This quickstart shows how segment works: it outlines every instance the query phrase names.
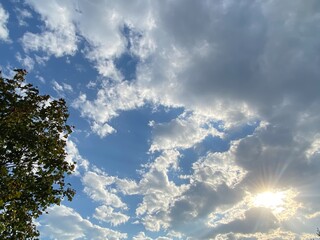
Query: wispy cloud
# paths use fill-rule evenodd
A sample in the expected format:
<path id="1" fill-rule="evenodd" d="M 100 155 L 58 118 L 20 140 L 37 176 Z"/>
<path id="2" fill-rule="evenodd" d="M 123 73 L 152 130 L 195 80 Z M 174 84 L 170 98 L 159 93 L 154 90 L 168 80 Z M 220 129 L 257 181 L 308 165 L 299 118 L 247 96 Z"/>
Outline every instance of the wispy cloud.
<path id="1" fill-rule="evenodd" d="M 6 25 L 7 25 L 9 17 L 9 15 L 6 11 L 2 6 L 0 3 L 0 39 L 4 41 L 9 41 L 9 31 Z"/>

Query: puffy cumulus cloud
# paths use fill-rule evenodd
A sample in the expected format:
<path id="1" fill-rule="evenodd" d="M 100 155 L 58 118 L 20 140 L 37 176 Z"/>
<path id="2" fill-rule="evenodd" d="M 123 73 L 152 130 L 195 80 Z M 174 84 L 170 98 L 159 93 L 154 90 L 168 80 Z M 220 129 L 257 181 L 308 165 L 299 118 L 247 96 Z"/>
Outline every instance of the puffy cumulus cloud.
<path id="1" fill-rule="evenodd" d="M 135 188 L 133 181 L 128 180 L 106 175 L 103 171 L 98 168 L 94 166 L 90 166 L 89 162 L 81 156 L 76 145 L 72 140 L 68 139 L 66 147 L 67 154 L 66 161 L 76 163 L 75 175 L 80 177 L 84 188 L 84 192 L 94 201 L 102 203 L 104 204 L 96 208 L 92 216 L 102 222 L 107 222 L 114 226 L 122 224 L 128 221 L 130 217 L 125 214 L 118 211 L 114 211 L 114 208 L 128 209 L 127 208 L 126 204 L 122 202 L 120 198 L 117 194 L 117 190 L 111 187 L 112 184 L 117 184 L 119 189 L 124 193 L 128 194 L 132 193 L 132 189 Z"/>
<path id="2" fill-rule="evenodd" d="M 89 58 L 98 62 L 103 61 L 106 59 L 112 59 L 122 54 L 126 49 L 127 41 L 122 32 L 125 25 L 136 27 L 141 31 L 150 28 L 152 20 L 150 15 L 149 1 L 135 1 L 128 4 L 126 1 L 105 1 L 102 0 L 94 2 L 80 1 L 75 2 L 77 9 L 82 13 L 75 16 L 80 34 L 90 43 L 88 50 L 88 58 Z M 88 15 L 92 16 L 89 20 L 87 17 Z"/>
<path id="3" fill-rule="evenodd" d="M 137 32 L 143 32 L 154 27 L 154 21 L 149 6 L 149 2 L 141 1 L 136 1 L 129 4 L 125 1 L 107 1 L 101 0 L 94 2 L 81 1 L 75 0 L 66 2 L 56 1 L 52 1 L 48 6 L 37 0 L 28 0 L 27 2 L 34 10 L 40 14 L 42 19 L 45 23 L 47 30 L 39 34 L 30 33 L 26 33 L 22 39 L 22 41 L 26 50 L 41 50 L 59 57 L 66 54 L 73 54 L 77 49 L 78 36 L 85 40 L 86 45 L 83 51 L 86 57 L 94 62 L 99 73 L 105 76 L 114 77 L 118 74 L 118 71 L 112 67 L 113 63 L 112 60 L 119 56 L 126 51 L 128 43 L 127 39 L 123 33 L 125 26 L 135 28 Z M 140 42 L 135 44 L 135 52 L 144 53 L 146 56 L 146 46 L 150 45 L 150 41 L 145 41 L 144 45 Z"/>
<path id="4" fill-rule="evenodd" d="M 141 85 L 147 85 L 157 91 L 157 96 L 161 96 L 160 92 L 173 103 L 178 103 L 191 108 L 199 109 L 230 122 L 238 122 L 256 114 L 271 119 L 270 111 L 278 111 L 287 104 L 297 105 L 296 110 L 303 106 L 309 106 L 309 101 L 318 99 L 316 92 L 309 86 L 315 86 L 318 73 L 316 55 L 308 56 L 316 49 L 317 43 L 315 35 L 309 33 L 318 29 L 317 3 L 313 1 L 306 5 L 298 2 L 286 1 L 281 4 L 283 11 L 279 11 L 278 5 L 273 1 L 236 1 L 213 3 L 195 3 L 179 1 L 173 2 L 168 1 L 164 4 L 158 4 L 157 23 L 152 33 L 158 48 L 154 53 L 154 62 L 139 65 L 138 80 Z M 296 31 L 296 23 L 300 27 L 302 32 Z M 189 16 L 202 16 L 196 20 Z M 305 96 L 304 92 L 310 92 L 311 95 Z M 307 79 L 307 83 L 301 79 Z"/>
<path id="5" fill-rule="evenodd" d="M 25 33 L 22 39 L 23 45 L 25 50 L 30 51 L 28 50 L 37 51 L 44 51 L 50 55 L 55 55 L 56 57 L 60 57 L 67 54 L 74 54 L 77 49 L 76 43 L 76 39 L 75 35 L 73 35 L 72 31 L 65 31 L 57 30 L 54 32 L 43 32 L 41 35 L 32 33 Z"/>
<path id="6" fill-rule="evenodd" d="M 240 168 L 231 165 L 227 158 L 225 164 L 214 170 L 214 166 L 218 167 L 215 157 L 210 155 L 194 164 L 194 171 L 193 175 L 189 176 L 191 184 L 176 185 L 174 181 L 170 179 L 169 174 L 171 172 L 178 171 L 178 159 L 180 156 L 179 152 L 174 149 L 169 151 L 164 151 L 162 155 L 149 164 L 138 185 L 138 194 L 143 194 L 143 200 L 136 210 L 137 216 L 141 218 L 142 222 L 147 229 L 153 231 L 158 231 L 162 229 L 172 230 L 178 230 L 189 235 L 194 236 L 198 233 L 208 229 L 207 223 L 210 219 L 210 215 L 218 206 L 230 205 L 240 201 L 243 194 L 239 189 L 234 189 L 243 177 L 244 173 Z M 212 170 L 208 172 L 205 167 L 200 167 L 201 164 Z M 216 174 L 212 174 L 215 170 Z M 225 172 L 222 170 L 229 170 Z"/>
<path id="7" fill-rule="evenodd" d="M 2 6 L 0 3 L 0 38 L 1 40 L 8 41 L 9 39 L 9 31 L 6 25 L 8 21 L 9 17 L 9 15 Z"/>
<path id="8" fill-rule="evenodd" d="M 121 224 L 125 223 L 129 220 L 129 216 L 119 211 L 115 211 L 115 208 L 123 210 L 127 210 L 128 208 L 126 204 L 121 199 L 118 195 L 118 191 L 115 187 L 111 186 L 117 183 L 115 182 L 121 182 L 120 184 L 124 190 L 122 192 L 128 193 L 130 188 L 126 183 L 129 182 L 115 177 L 106 175 L 104 172 L 97 168 L 93 168 L 94 171 L 89 171 L 85 172 L 81 180 L 84 186 L 84 192 L 94 201 L 103 204 L 95 208 L 94 214 L 93 212 L 93 217 L 102 222 L 108 222 L 113 226 L 117 226 Z"/>
<path id="9" fill-rule="evenodd" d="M 143 200 L 136 209 L 136 215 L 142 218 L 142 222 L 147 229 L 153 231 L 158 231 L 162 229 L 167 229 L 169 226 L 170 218 L 168 214 L 172 204 L 176 199 L 179 196 L 186 190 L 186 185 L 177 186 L 173 181 L 169 179 L 168 172 L 175 167 L 179 156 L 178 152 L 174 151 L 169 151 L 164 153 L 148 166 L 147 171 L 143 174 L 142 178 L 138 184 L 139 194 L 143 194 Z"/>
<path id="10" fill-rule="evenodd" d="M 114 184 L 115 180 L 115 177 L 111 176 L 107 176 L 103 173 L 101 174 L 91 171 L 87 171 L 84 175 L 81 180 L 82 180 L 84 187 L 84 192 L 87 194 L 95 201 L 103 203 L 104 205 L 111 206 L 117 208 L 122 208 L 126 209 L 127 207 L 126 205 L 120 198 L 116 193 L 117 192 L 115 188 L 111 187 L 110 185 Z"/>
<path id="11" fill-rule="evenodd" d="M 95 209 L 94 218 L 98 219 L 98 220 L 111 223 L 114 226 L 127 222 L 129 220 L 129 216 L 119 212 L 114 212 L 114 210 L 112 207 L 104 205 L 102 205 Z"/>
<path id="12" fill-rule="evenodd" d="M 144 232 L 140 232 L 135 236 L 134 235 L 133 240 L 152 240 L 152 238 L 146 236 Z"/>
<path id="13" fill-rule="evenodd" d="M 88 100 L 86 95 L 82 94 L 73 102 L 73 106 L 81 110 L 82 115 L 87 117 L 92 120 L 92 130 L 96 133 L 101 137 L 104 137 L 108 134 L 115 132 L 116 130 L 111 127 L 108 123 L 111 119 L 119 115 L 120 111 L 125 111 L 135 109 L 142 106 L 144 103 L 144 96 L 147 94 L 139 91 L 130 83 L 126 81 L 118 84 L 113 85 L 109 86 L 108 82 L 104 82 L 102 88 L 98 91 L 96 99 L 92 101 Z"/>
<path id="14" fill-rule="evenodd" d="M 210 154 L 192 165 L 195 173 L 190 178 L 214 186 L 222 182 L 232 187 L 235 180 L 237 196 L 234 201 L 224 206 L 223 203 L 218 203 L 215 209 L 211 208 L 211 214 L 207 216 L 209 223 L 215 234 L 226 233 L 215 237 L 221 240 L 228 232 L 239 233 L 235 239 L 243 239 L 246 233 L 253 236 L 259 231 L 266 240 L 272 236 L 276 239 L 276 235 L 269 235 L 264 233 L 278 228 L 282 231 L 289 231 L 293 235 L 303 239 L 308 232 L 313 232 L 317 225 L 313 218 L 315 210 L 319 208 L 318 202 L 313 196 L 319 185 L 313 180 L 319 177 L 318 169 L 318 161 L 306 155 L 306 149 L 312 149 L 313 154 L 317 154 L 317 140 L 309 141 L 297 137 L 286 127 L 262 123 L 253 134 L 233 142 L 228 152 Z M 257 207 L 262 207 L 268 211 L 271 222 L 265 222 L 258 228 L 247 228 L 261 216 L 266 220 L 266 215 L 259 212 Z M 178 218 L 179 224 L 181 219 L 189 218 L 199 213 L 189 199 L 183 201 L 184 205 L 181 209 L 190 209 L 189 214 Z M 252 195 L 248 201 L 248 193 L 258 193 L 262 192 L 264 200 L 259 199 Z M 174 206 L 179 206 L 180 202 L 176 202 Z M 312 217 L 306 218 L 310 213 Z M 277 239 L 281 239 L 281 233 Z M 181 210 L 183 214 L 188 213 Z M 193 202 L 200 202 L 199 199 Z M 228 199 L 233 199 L 229 195 Z M 252 239 L 261 239 L 257 237 Z"/>
<path id="15" fill-rule="evenodd" d="M 59 206 L 53 206 L 48 209 L 49 213 L 48 215 L 44 215 L 39 219 L 38 223 L 41 234 L 42 237 L 50 239 L 64 239 L 68 240 L 81 239 L 107 239 L 114 240 L 125 239 L 127 238 L 127 234 L 116 231 L 106 228 L 101 227 L 90 222 L 89 220 L 82 218 L 82 216 L 73 209 L 63 205 Z"/>
<path id="16" fill-rule="evenodd" d="M 236 203 L 241 200 L 242 195 L 241 191 L 237 191 L 234 189 L 230 189 L 227 185 L 223 184 L 219 185 L 218 187 L 214 187 L 206 183 L 197 182 L 192 184 L 191 184 L 187 190 L 183 192 L 179 198 L 173 203 L 169 213 L 170 217 L 170 224 L 173 230 L 179 231 L 183 233 L 187 236 L 195 236 L 202 234 L 210 229 L 208 225 L 209 218 L 211 213 L 215 211 L 218 207 L 231 205 Z"/>
<path id="17" fill-rule="evenodd" d="M 191 239 L 196 239 L 200 236 L 208 240 L 212 235 L 203 233 L 213 232 L 216 239 L 227 239 L 232 236 L 236 239 L 248 238 L 259 239 L 259 237 L 266 239 L 281 239 L 287 231 L 289 235 L 303 239 L 308 236 L 307 232 L 313 232 L 316 227 L 317 214 L 312 214 L 317 207 L 317 201 L 307 196 L 312 193 L 307 191 L 298 184 L 302 177 L 292 184 L 283 180 L 279 181 L 279 175 L 269 175 L 279 173 L 288 178 L 293 172 L 288 165 L 288 171 L 266 168 L 267 164 L 263 165 L 264 171 L 260 165 L 256 152 L 261 148 L 250 145 L 246 146 L 256 154 L 251 156 L 249 149 L 242 152 L 250 154 L 243 156 L 237 152 L 241 142 L 250 141 L 251 144 L 258 144 L 263 138 L 262 132 L 268 127 L 262 123 L 254 133 L 254 134 L 233 142 L 229 151 L 222 153 L 209 153 L 193 164 L 193 172 L 189 177 L 190 183 L 180 188 L 179 194 L 163 194 L 170 189 L 175 189 L 176 193 L 178 189 L 168 176 L 168 169 L 173 170 L 178 166 L 176 161 L 179 156 L 179 151 L 167 152 L 167 156 L 161 156 L 149 164 L 149 168 L 138 185 L 142 190 L 140 194 L 144 194 L 143 203 L 137 208 L 137 215 L 142 217 L 142 222 L 148 230 L 157 231 L 161 229 L 173 229 L 182 232 Z M 281 198 L 277 200 L 279 202 L 272 203 L 273 198 L 263 202 L 258 202 L 256 194 L 252 196 L 251 192 L 257 194 L 261 191 L 276 191 L 275 198 L 280 194 Z M 315 191 L 317 184 L 312 185 L 312 177 L 301 184 L 307 184 Z M 243 160 L 252 161 L 245 164 L 238 164 L 241 156 Z M 175 152 L 176 160 L 165 160 Z M 267 151 L 270 144 L 265 144 L 263 151 Z M 272 144 L 283 151 L 276 142 Z M 293 186 L 296 188 L 283 191 L 282 190 Z M 302 150 L 301 155 L 306 156 Z M 169 204 L 165 201 L 169 198 Z M 262 139 L 253 138 L 258 136 Z M 301 195 L 307 194 L 304 198 Z"/>
<path id="18" fill-rule="evenodd" d="M 177 185 L 171 178 L 172 175 L 179 172 L 179 166 L 178 162 L 180 155 L 179 151 L 175 150 L 165 150 L 159 157 L 149 164 L 145 166 L 146 170 L 138 183 L 129 183 L 126 179 L 125 186 L 129 185 L 131 189 L 135 189 L 137 194 L 143 195 L 143 199 L 136 210 L 136 214 L 147 230 L 156 231 L 163 229 L 170 231 L 171 229 L 180 231 L 188 236 L 196 236 L 199 232 L 208 231 L 210 228 L 207 223 L 211 219 L 210 215 L 214 210 L 220 206 L 231 205 L 242 199 L 243 192 L 235 188 L 245 175 L 242 169 L 232 164 L 232 161 L 226 156 L 216 154 L 210 154 L 194 163 L 193 170 L 193 174 L 189 176 L 190 183 Z M 178 232 L 173 233 L 176 239 L 183 236 Z M 205 164 L 207 167 L 200 167 Z"/>
<path id="19" fill-rule="evenodd" d="M 224 153 L 210 153 L 206 156 L 193 164 L 193 168 L 194 172 L 191 178 L 192 182 L 201 182 L 206 183 L 215 187 L 216 187 L 222 184 L 226 184 L 229 188 L 234 188 L 242 181 L 246 174 L 245 170 L 236 165 L 229 152 Z"/>
<path id="20" fill-rule="evenodd" d="M 283 190 L 294 189 L 299 194 L 295 199 L 312 212 L 319 208 L 319 202 L 314 199 L 313 194 L 320 185 L 313 180 L 319 178 L 319 161 L 313 157 L 318 156 L 316 152 L 308 158 L 306 154 L 306 150 L 312 148 L 316 145 L 314 140 L 305 139 L 301 136 L 300 129 L 298 134 L 287 126 L 280 125 L 276 126 L 270 125 L 259 128 L 255 131 L 253 135 L 242 139 L 234 143 L 230 150 L 234 156 L 236 163 L 248 172 L 240 185 L 244 188 L 251 192 L 262 191 L 271 191 L 274 189 L 285 189 Z"/>
<path id="21" fill-rule="evenodd" d="M 189 148 L 200 142 L 210 135 L 213 136 L 223 136 L 223 133 L 217 131 L 214 127 L 210 125 L 210 119 L 204 116 L 196 114 L 186 112 L 181 114 L 178 118 L 174 119 L 167 123 L 158 123 L 150 122 L 150 126 L 153 127 L 153 136 L 152 143 L 150 149 L 151 152 L 162 150 L 173 149 L 182 149 Z"/>
<path id="22" fill-rule="evenodd" d="M 175 231 L 169 231 L 167 235 L 169 237 L 175 239 L 179 239 L 183 238 L 183 234 Z"/>
<path id="23" fill-rule="evenodd" d="M 129 179 L 123 179 L 117 178 L 115 182 L 117 186 L 118 189 L 124 194 L 129 195 L 138 194 L 138 183 L 137 185 L 136 181 Z"/>
<path id="24" fill-rule="evenodd" d="M 96 63 L 96 67 L 100 75 L 111 78 L 111 79 L 115 81 L 120 82 L 124 79 L 124 77 L 121 73 L 116 67 L 113 61 L 111 60 L 101 60 Z"/>
<path id="25" fill-rule="evenodd" d="M 310 230 L 306 231 L 307 228 L 303 225 L 309 225 L 311 222 L 301 224 L 306 220 L 305 213 L 301 214 L 303 211 L 302 204 L 297 201 L 296 197 L 298 194 L 295 190 L 279 191 L 273 192 L 265 192 L 254 194 L 246 192 L 242 200 L 236 204 L 224 206 L 220 206 L 213 212 L 209 215 L 208 219 L 210 219 L 208 223 L 212 228 L 212 230 L 206 230 L 212 233 L 204 234 L 207 237 L 212 235 L 217 237 L 220 234 L 229 232 L 246 234 L 245 233 L 265 232 L 270 233 L 271 229 L 262 229 L 264 228 L 281 229 L 281 231 L 285 231 L 296 232 L 297 236 L 304 236 L 300 233 L 311 231 Z M 256 224 L 253 228 L 252 222 L 256 220 Z"/>
<path id="26" fill-rule="evenodd" d="M 93 122 L 91 126 L 92 131 L 102 138 L 106 136 L 115 132 L 117 131 L 113 128 L 113 127 L 106 123 L 100 124 L 96 122 Z"/>
<path id="27" fill-rule="evenodd" d="M 26 1 L 33 9 L 39 13 L 41 17 L 45 24 L 45 30 L 40 33 L 34 33 L 28 32 L 24 34 L 21 40 L 24 48 L 27 51 L 44 51 L 49 55 L 53 55 L 57 57 L 60 57 L 64 55 L 72 55 L 76 52 L 77 48 L 77 42 L 76 29 L 72 20 L 72 5 L 68 4 L 64 6 L 59 5 L 59 3 L 55 1 L 51 1 L 50 4 L 43 4 L 41 1 L 33 0 Z"/>
<path id="28" fill-rule="evenodd" d="M 166 172 L 169 170 L 178 170 L 179 163 L 179 157 L 181 157 L 181 154 L 176 150 L 164 150 L 161 155 L 154 160 L 154 161 L 149 164 L 148 164 L 144 166 L 147 167 L 149 171 L 147 172 L 154 171 L 162 171 Z M 147 173 L 143 175 L 146 176 Z"/>

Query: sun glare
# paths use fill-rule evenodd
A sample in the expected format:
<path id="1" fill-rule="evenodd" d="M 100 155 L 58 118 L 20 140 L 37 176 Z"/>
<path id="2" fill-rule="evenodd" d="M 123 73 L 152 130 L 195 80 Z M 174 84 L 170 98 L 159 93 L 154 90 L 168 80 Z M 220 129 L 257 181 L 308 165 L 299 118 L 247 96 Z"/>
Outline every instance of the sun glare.
<path id="1" fill-rule="evenodd" d="M 291 189 L 287 189 L 289 190 L 281 191 L 267 191 L 259 193 L 253 196 L 251 194 L 251 206 L 254 207 L 262 207 L 270 209 L 273 213 L 278 219 L 279 220 L 285 220 L 296 214 L 297 209 L 302 207 L 302 203 L 296 202 L 295 197 L 299 194 L 298 192 Z"/>
<path id="2" fill-rule="evenodd" d="M 285 193 L 283 192 L 275 192 L 267 191 L 269 192 L 265 192 L 257 194 L 253 199 L 253 205 L 257 207 L 263 207 L 268 208 L 278 213 L 283 211 L 284 210 L 285 200 L 284 202 L 285 197 Z"/>

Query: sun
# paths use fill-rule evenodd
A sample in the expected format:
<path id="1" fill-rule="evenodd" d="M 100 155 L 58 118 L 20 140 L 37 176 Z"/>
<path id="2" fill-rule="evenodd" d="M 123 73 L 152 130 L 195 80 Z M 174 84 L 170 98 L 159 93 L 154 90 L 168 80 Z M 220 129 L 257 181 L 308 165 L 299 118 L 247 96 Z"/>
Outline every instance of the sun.
<path id="1" fill-rule="evenodd" d="M 250 194 L 250 207 L 259 207 L 268 208 L 274 215 L 280 221 L 288 219 L 296 214 L 297 210 L 302 207 L 303 207 L 303 203 L 297 201 L 296 198 L 299 194 L 298 190 L 291 189 L 281 190 L 271 189 L 273 190 L 269 190 L 253 195 Z"/>
<path id="2" fill-rule="evenodd" d="M 279 213 L 283 211 L 284 210 L 285 200 L 285 196 L 286 198 L 285 192 L 277 192 L 267 191 L 257 194 L 253 199 L 253 205 L 256 207 L 263 207 L 268 208 L 275 212 Z"/>

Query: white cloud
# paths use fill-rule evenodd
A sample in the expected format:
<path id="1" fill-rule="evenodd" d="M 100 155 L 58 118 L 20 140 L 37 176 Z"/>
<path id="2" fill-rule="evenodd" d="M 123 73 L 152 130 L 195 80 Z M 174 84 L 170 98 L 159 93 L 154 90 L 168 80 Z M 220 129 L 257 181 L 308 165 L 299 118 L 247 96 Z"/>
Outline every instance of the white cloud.
<path id="1" fill-rule="evenodd" d="M 228 187 L 233 188 L 242 181 L 246 174 L 245 170 L 236 165 L 234 161 L 228 152 L 225 153 L 210 153 L 202 159 L 199 160 L 193 164 L 193 168 L 194 172 L 191 178 L 191 181 L 206 183 L 215 187 L 225 183 Z"/>
<path id="2" fill-rule="evenodd" d="M 89 167 L 89 162 L 81 156 L 76 145 L 72 140 L 68 139 L 66 143 L 66 150 L 67 154 L 66 159 L 67 162 L 71 163 L 75 162 L 75 175 L 79 175 L 80 173 L 80 171 L 88 171 Z"/>
<path id="3" fill-rule="evenodd" d="M 27 51 L 44 51 L 49 55 L 53 55 L 57 57 L 60 57 L 64 55 L 72 55 L 76 52 L 77 48 L 77 41 L 76 30 L 74 25 L 72 21 L 72 5 L 62 6 L 55 1 L 51 1 L 50 4 L 44 4 L 38 1 L 30 0 L 26 2 L 28 2 L 36 11 L 40 13 L 43 21 L 45 22 L 46 30 L 39 34 L 28 32 L 24 34 L 21 40 L 24 48 Z"/>
<path id="4" fill-rule="evenodd" d="M 220 240 L 227 240 L 231 239 L 236 240 L 277 240 L 281 239 L 281 240 L 302 239 L 306 240 L 308 239 L 312 239 L 314 236 L 310 234 L 304 234 L 300 235 L 287 231 L 282 231 L 278 229 L 277 230 L 273 230 L 268 233 L 263 233 L 259 232 L 251 234 L 245 234 L 241 233 L 236 234 L 232 233 L 222 234 L 218 234 L 215 238 L 215 239 Z"/>
<path id="5" fill-rule="evenodd" d="M 117 178 L 116 181 L 117 188 L 124 194 L 129 195 L 138 194 L 138 184 L 133 180 L 127 179 L 123 179 Z"/>
<path id="6" fill-rule="evenodd" d="M 136 27 L 138 31 L 142 31 L 151 27 L 152 27 L 152 16 L 149 11 L 149 2 L 136 1 L 128 3 L 125 1 L 101 1 L 93 3 L 92 2 L 80 1 L 77 7 L 84 13 L 75 16 L 78 26 L 80 34 L 85 37 L 90 44 L 87 57 L 99 63 L 109 59 L 113 59 L 126 51 L 127 41 L 123 35 L 122 31 L 125 25 Z M 89 20 L 86 16 L 88 15 L 92 16 Z"/>
<path id="7" fill-rule="evenodd" d="M 62 205 L 60 206 L 53 206 L 48 209 L 49 214 L 41 217 L 38 222 L 40 226 L 38 227 L 41 231 L 41 237 L 52 239 L 64 239 L 68 240 L 83 239 L 107 239 L 114 240 L 125 239 L 127 238 L 127 234 L 116 231 L 106 228 L 101 227 L 92 223 L 88 220 L 81 217 L 81 215 L 71 208 Z"/>
<path id="8" fill-rule="evenodd" d="M 115 132 L 116 132 L 116 130 L 108 124 L 107 123 L 103 124 L 99 124 L 95 122 L 93 122 L 91 127 L 92 131 L 98 135 L 102 138 L 106 136 Z"/>
<path id="9" fill-rule="evenodd" d="M 315 140 L 313 140 L 310 144 L 310 146 L 305 152 L 307 158 L 310 159 L 313 157 L 317 157 L 318 154 L 319 156 L 320 150 L 320 140 L 318 135 L 315 135 Z"/>
<path id="10" fill-rule="evenodd" d="M 185 112 L 177 118 L 172 120 L 168 123 L 151 124 L 153 128 L 153 140 L 150 149 L 152 152 L 161 150 L 181 148 L 182 149 L 191 147 L 200 142 L 208 136 L 223 136 L 223 133 L 218 132 L 214 127 L 210 126 L 209 119 L 207 117 L 195 114 Z"/>
<path id="11" fill-rule="evenodd" d="M 25 9 L 16 8 L 15 10 L 18 21 L 20 26 L 28 26 L 28 22 L 27 24 L 26 19 L 32 18 L 32 14 L 29 10 Z"/>
<path id="12" fill-rule="evenodd" d="M 73 103 L 74 107 L 81 110 L 82 115 L 88 117 L 93 120 L 92 125 L 92 130 L 98 134 L 99 136 L 104 137 L 109 134 L 115 132 L 115 131 L 107 122 L 119 115 L 120 112 L 138 108 L 144 104 L 144 93 L 137 90 L 133 85 L 128 82 L 122 82 L 118 84 L 112 85 L 108 85 L 108 81 L 102 84 L 104 87 L 98 91 L 97 98 L 93 101 L 88 100 L 85 94 L 80 95 Z"/>
<path id="13" fill-rule="evenodd" d="M 111 60 L 121 55 L 126 49 L 127 41 L 122 32 L 125 26 L 137 27 L 137 31 L 142 31 L 153 28 L 154 22 L 149 7 L 149 3 L 139 1 L 130 3 L 123 1 L 101 1 L 96 2 L 78 1 L 71 1 L 65 2 L 55 1 L 51 1 L 49 5 L 35 0 L 26 1 L 39 13 L 44 21 L 46 26 L 51 31 L 46 31 L 41 34 L 34 34 L 28 33 L 23 39 L 24 44 L 26 49 L 45 51 L 56 56 L 61 56 L 65 54 L 73 54 L 77 49 L 76 45 L 77 39 L 75 35 L 76 33 L 82 36 L 88 43 L 83 51 L 86 57 L 96 63 L 96 67 L 101 74 L 107 76 L 114 77 L 119 74 L 116 69 L 112 68 L 113 62 Z M 143 52 L 145 54 L 148 43 L 143 43 L 138 48 L 136 43 L 135 52 Z M 66 45 L 61 45 L 60 49 L 55 47 L 64 41 Z M 32 44 L 31 35 L 36 41 Z"/>
<path id="14" fill-rule="evenodd" d="M 0 3 L 0 40 L 9 41 L 9 31 L 6 25 L 8 21 L 9 17 L 9 15 L 2 6 Z"/>
<path id="15" fill-rule="evenodd" d="M 100 75 L 111 78 L 111 79 L 119 82 L 123 80 L 124 77 L 123 77 L 121 73 L 116 67 L 113 62 L 114 61 L 106 60 L 101 60 L 97 62 L 96 67 Z"/>
<path id="16" fill-rule="evenodd" d="M 83 191 L 87 194 L 95 201 L 103 203 L 105 205 L 111 206 L 117 208 L 127 208 L 126 204 L 122 202 L 120 198 L 115 194 L 116 190 L 113 188 L 109 186 L 115 183 L 115 177 L 109 176 L 104 176 L 106 175 L 96 173 L 96 172 L 89 171 L 87 172 L 86 172 L 82 179 L 83 185 L 85 186 Z"/>
<path id="17" fill-rule="evenodd" d="M 134 235 L 133 240 L 152 240 L 152 238 L 146 236 L 144 232 L 140 232 L 135 236 Z"/>
<path id="18" fill-rule="evenodd" d="M 33 51 L 44 51 L 50 55 L 55 55 L 56 57 L 60 57 L 67 54 L 73 55 L 77 49 L 76 42 L 76 38 L 73 34 L 71 30 L 71 32 L 63 31 L 65 32 L 58 31 L 52 32 L 45 32 L 40 35 L 31 33 L 25 33 L 22 39 L 23 45 L 26 51 L 32 50 Z"/>
<path id="19" fill-rule="evenodd" d="M 167 229 L 170 225 L 169 209 L 175 201 L 187 188 L 185 185 L 178 186 L 168 178 L 168 171 L 171 169 L 176 169 L 179 155 L 178 151 L 165 151 L 162 156 L 158 157 L 149 167 L 147 172 L 143 175 L 141 180 L 139 183 L 139 190 L 140 194 L 143 194 L 143 200 L 136 209 L 136 213 L 138 216 L 142 216 L 142 221 L 147 230 L 158 231 L 161 229 Z"/>
<path id="20" fill-rule="evenodd" d="M 113 208 L 109 206 L 103 205 L 95 209 L 94 218 L 104 222 L 108 222 L 115 226 L 122 224 L 128 221 L 130 217 L 124 214 L 119 212 L 115 212 Z"/>
<path id="21" fill-rule="evenodd" d="M 129 37 L 130 43 L 132 44 L 130 49 L 133 54 L 137 56 L 139 56 L 140 60 L 143 61 L 147 60 L 150 55 L 156 50 L 156 44 L 154 40 L 149 36 L 148 37 L 148 32 L 144 32 L 143 34 L 139 34 L 139 32 L 132 32 L 131 30 Z"/>
<path id="22" fill-rule="evenodd" d="M 31 57 L 27 55 L 23 58 L 19 52 L 16 55 L 16 59 L 20 62 L 25 69 L 29 71 L 32 70 L 35 64 L 35 61 Z"/>
<path id="23" fill-rule="evenodd" d="M 175 239 L 179 239 L 183 238 L 183 234 L 178 232 L 173 231 L 169 231 L 167 235 L 170 237 L 174 238 Z"/>
<path id="24" fill-rule="evenodd" d="M 172 238 L 161 236 L 162 237 L 157 237 L 156 240 L 172 240 Z"/>
<path id="25" fill-rule="evenodd" d="M 61 83 L 60 85 L 57 81 L 53 80 L 55 81 L 52 81 L 53 89 L 59 94 L 64 94 L 66 92 L 72 92 L 73 90 L 72 86 L 66 83 Z"/>

